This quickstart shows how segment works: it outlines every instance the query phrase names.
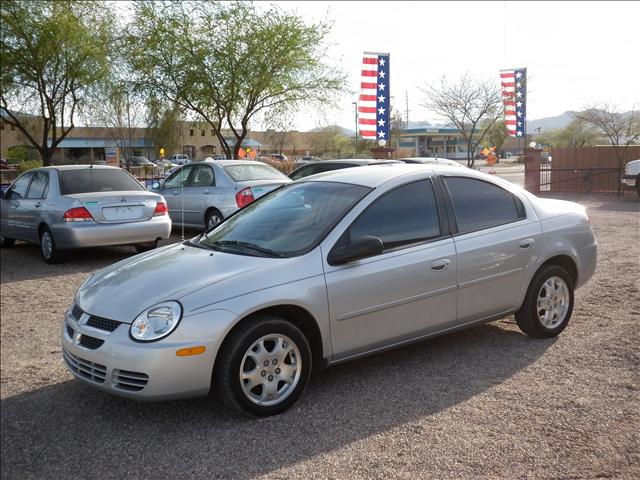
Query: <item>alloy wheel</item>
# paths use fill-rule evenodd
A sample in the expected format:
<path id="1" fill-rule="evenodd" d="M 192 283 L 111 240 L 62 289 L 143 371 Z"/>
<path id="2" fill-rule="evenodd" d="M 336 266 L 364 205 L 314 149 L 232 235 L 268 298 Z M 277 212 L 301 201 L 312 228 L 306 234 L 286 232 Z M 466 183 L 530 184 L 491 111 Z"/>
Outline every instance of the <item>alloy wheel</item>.
<path id="1" fill-rule="evenodd" d="M 543 326 L 549 329 L 553 329 L 561 325 L 564 320 L 569 309 L 570 299 L 569 290 L 564 280 L 556 275 L 547 279 L 543 284 L 538 294 L 537 303 L 537 309 L 538 317 Z"/>

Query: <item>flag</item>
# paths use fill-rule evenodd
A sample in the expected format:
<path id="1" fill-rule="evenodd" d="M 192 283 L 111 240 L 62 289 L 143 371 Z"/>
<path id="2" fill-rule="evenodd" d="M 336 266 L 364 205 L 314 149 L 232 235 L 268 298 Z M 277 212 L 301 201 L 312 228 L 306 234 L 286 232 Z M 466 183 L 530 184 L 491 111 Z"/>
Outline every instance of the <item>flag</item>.
<path id="1" fill-rule="evenodd" d="M 524 137 L 526 134 L 526 68 L 500 70 L 502 93 L 504 108 L 505 125 L 509 136 L 516 137 Z"/>
<path id="2" fill-rule="evenodd" d="M 358 105 L 358 124 L 361 137 L 367 139 L 388 141 L 389 137 L 390 98 L 389 77 L 389 54 L 364 52 L 361 73 L 361 90 Z"/>

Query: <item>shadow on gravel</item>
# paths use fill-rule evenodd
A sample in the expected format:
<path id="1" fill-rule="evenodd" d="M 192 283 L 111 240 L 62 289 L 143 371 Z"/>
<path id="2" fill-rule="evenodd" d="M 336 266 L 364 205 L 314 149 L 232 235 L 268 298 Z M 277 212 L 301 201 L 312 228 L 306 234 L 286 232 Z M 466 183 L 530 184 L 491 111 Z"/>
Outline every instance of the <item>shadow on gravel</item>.
<path id="1" fill-rule="evenodd" d="M 14 247 L 2 249 L 0 255 L 0 261 L 2 265 L 0 280 L 2 284 L 6 284 L 28 280 L 44 279 L 79 273 L 89 273 L 137 254 L 134 246 L 101 247 L 72 250 L 67 251 L 64 262 L 53 265 L 45 263 L 40 256 L 39 246 L 29 244 L 22 242 L 17 242 Z M 179 232 L 172 234 L 170 238 L 159 243 L 160 246 L 178 242 L 181 238 Z M 199 232 L 191 231 L 185 233 L 185 238 L 191 238 Z"/>
<path id="2" fill-rule="evenodd" d="M 78 381 L 69 381 L 5 399 L 1 401 L 2 453 L 2 478 L 73 478 L 244 478 L 268 473 L 452 407 L 499 384 L 533 363 L 553 344 L 554 340 L 535 340 L 512 330 L 505 329 L 500 321 L 331 368 L 313 378 L 306 394 L 294 408 L 280 416 L 258 419 L 240 418 L 213 401 L 205 399 L 159 403 L 137 403 L 99 392 Z"/>

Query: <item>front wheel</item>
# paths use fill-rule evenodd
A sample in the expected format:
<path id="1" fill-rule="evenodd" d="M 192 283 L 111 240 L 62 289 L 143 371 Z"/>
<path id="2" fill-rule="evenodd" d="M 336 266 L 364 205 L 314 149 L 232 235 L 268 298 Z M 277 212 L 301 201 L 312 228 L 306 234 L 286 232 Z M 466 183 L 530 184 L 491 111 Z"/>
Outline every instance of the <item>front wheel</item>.
<path id="1" fill-rule="evenodd" d="M 532 281 L 522 306 L 515 316 L 519 328 L 525 333 L 534 337 L 543 338 L 556 336 L 566 328 L 572 313 L 574 302 L 574 291 L 573 284 L 569 275 L 561 266 L 550 265 L 537 272 Z"/>
<path id="2" fill-rule="evenodd" d="M 263 416 L 281 413 L 295 403 L 302 394 L 309 380 L 311 372 L 311 349 L 305 336 L 295 325 L 276 317 L 258 317 L 243 324 L 226 339 L 215 366 L 213 378 L 213 390 L 226 405 L 244 414 Z"/>
<path id="3" fill-rule="evenodd" d="M 224 220 L 223 215 L 216 209 L 212 209 L 207 212 L 205 219 L 205 225 L 206 229 L 212 229 Z"/>

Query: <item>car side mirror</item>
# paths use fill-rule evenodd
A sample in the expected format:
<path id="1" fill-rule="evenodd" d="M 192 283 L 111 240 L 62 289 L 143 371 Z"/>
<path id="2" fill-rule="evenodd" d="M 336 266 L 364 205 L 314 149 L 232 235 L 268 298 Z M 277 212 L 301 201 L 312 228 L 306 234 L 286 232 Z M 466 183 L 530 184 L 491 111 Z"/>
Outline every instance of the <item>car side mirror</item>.
<path id="1" fill-rule="evenodd" d="M 160 189 L 164 183 L 163 179 L 158 182 L 154 182 L 152 185 L 152 188 L 155 189 Z"/>
<path id="2" fill-rule="evenodd" d="M 357 260 L 377 255 L 382 253 L 384 249 L 383 242 L 379 237 L 367 235 L 355 239 L 344 246 L 336 247 L 330 251 L 327 261 L 331 265 L 339 265 L 351 262 Z"/>

